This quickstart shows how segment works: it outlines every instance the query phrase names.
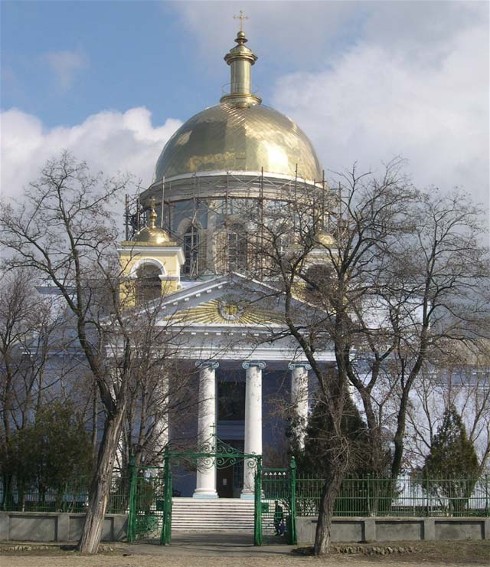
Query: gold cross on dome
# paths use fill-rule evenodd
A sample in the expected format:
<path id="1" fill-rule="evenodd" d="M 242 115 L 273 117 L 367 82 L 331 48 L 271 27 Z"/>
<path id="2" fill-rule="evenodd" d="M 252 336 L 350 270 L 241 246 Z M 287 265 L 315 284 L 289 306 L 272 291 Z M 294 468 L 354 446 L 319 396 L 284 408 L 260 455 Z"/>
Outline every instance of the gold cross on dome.
<path id="1" fill-rule="evenodd" d="M 240 9 L 240 14 L 241 15 L 237 16 L 235 14 L 234 19 L 239 19 L 240 21 L 240 32 L 243 32 L 243 21 L 250 19 L 246 16 L 245 16 L 243 11 L 241 10 Z"/>

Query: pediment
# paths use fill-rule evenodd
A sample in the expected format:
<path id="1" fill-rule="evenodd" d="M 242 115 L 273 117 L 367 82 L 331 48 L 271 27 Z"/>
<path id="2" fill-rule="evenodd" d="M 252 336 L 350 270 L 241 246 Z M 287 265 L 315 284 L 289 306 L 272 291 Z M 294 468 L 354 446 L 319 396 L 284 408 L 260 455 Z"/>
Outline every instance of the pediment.
<path id="1" fill-rule="evenodd" d="M 251 280 L 237 274 L 232 274 L 208 281 L 199 283 L 174 293 L 165 298 L 159 307 L 160 314 L 157 319 L 163 324 L 172 323 L 185 326 L 238 327 L 284 327 L 284 297 L 279 291 L 264 283 Z"/>
<path id="2" fill-rule="evenodd" d="M 246 278 L 238 273 L 192 284 L 163 298 L 144 305 L 145 312 L 154 309 L 152 319 L 156 326 L 167 328 L 174 337 L 172 343 L 182 358 L 205 360 L 211 359 L 228 360 L 246 360 L 251 358 L 270 361 L 301 360 L 303 357 L 296 341 L 288 332 L 285 317 L 285 295 L 271 285 Z M 293 318 L 305 330 L 325 315 L 313 306 L 298 299 L 293 299 Z M 326 340 L 324 347 L 316 350 L 317 359 L 329 363 L 333 361 L 333 351 Z"/>

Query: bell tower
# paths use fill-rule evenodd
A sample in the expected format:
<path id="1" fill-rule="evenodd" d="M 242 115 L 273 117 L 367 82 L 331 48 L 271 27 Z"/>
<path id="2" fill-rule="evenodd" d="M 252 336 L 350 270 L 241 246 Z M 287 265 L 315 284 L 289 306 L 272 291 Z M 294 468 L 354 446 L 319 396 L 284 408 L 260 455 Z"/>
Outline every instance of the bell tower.
<path id="1" fill-rule="evenodd" d="M 132 240 L 121 242 L 118 251 L 124 280 L 120 290 L 121 301 L 128 307 L 132 307 L 150 300 L 154 300 L 179 290 L 181 269 L 185 260 L 182 249 L 176 242 L 172 241 L 166 231 L 156 226 L 157 215 L 154 200 L 151 200 L 148 218 L 148 225 L 137 232 Z"/>

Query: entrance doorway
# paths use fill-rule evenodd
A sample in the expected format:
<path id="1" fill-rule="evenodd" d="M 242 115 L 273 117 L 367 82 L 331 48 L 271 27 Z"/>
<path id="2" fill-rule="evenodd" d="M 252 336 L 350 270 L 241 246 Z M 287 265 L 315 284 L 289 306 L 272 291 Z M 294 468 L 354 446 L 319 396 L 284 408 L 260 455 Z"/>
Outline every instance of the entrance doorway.
<path id="1" fill-rule="evenodd" d="M 233 465 L 223 469 L 218 469 L 217 474 L 217 490 L 219 498 L 234 498 L 233 489 L 233 472 L 234 474 Z"/>
<path id="2" fill-rule="evenodd" d="M 219 498 L 239 498 L 243 487 L 243 469 L 244 465 L 243 461 L 237 461 L 235 457 L 228 458 L 230 459 L 222 458 L 217 469 L 217 485 L 216 487 Z M 238 453 L 242 453 L 244 445 L 242 441 L 235 441 L 225 441 L 225 444 L 232 448 Z"/>

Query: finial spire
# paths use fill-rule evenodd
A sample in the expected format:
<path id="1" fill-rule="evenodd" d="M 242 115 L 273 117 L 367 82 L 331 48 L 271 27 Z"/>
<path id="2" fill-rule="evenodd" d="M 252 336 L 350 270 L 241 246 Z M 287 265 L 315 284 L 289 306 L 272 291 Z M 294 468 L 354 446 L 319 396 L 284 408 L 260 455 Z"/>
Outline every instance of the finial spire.
<path id="1" fill-rule="evenodd" d="M 243 32 L 243 21 L 250 19 L 246 16 L 245 16 L 243 11 L 241 10 L 240 9 L 240 14 L 241 15 L 237 16 L 235 14 L 234 19 L 239 19 L 240 21 L 240 32 Z"/>
<path id="2" fill-rule="evenodd" d="M 240 16 L 234 16 L 235 19 L 240 19 L 240 29 L 235 40 L 236 44 L 225 56 L 226 63 L 230 66 L 231 72 L 231 84 L 230 93 L 222 97 L 219 102 L 226 102 L 233 105 L 244 107 L 256 105 L 261 103 L 261 99 L 252 94 L 251 69 L 258 57 L 245 45 L 248 41 L 243 30 L 243 20 L 248 18 L 240 10 Z"/>
<path id="3" fill-rule="evenodd" d="M 156 227 L 157 214 L 155 208 L 155 200 L 153 196 L 150 200 L 150 204 L 149 223 L 149 228 L 151 229 L 155 229 Z"/>

